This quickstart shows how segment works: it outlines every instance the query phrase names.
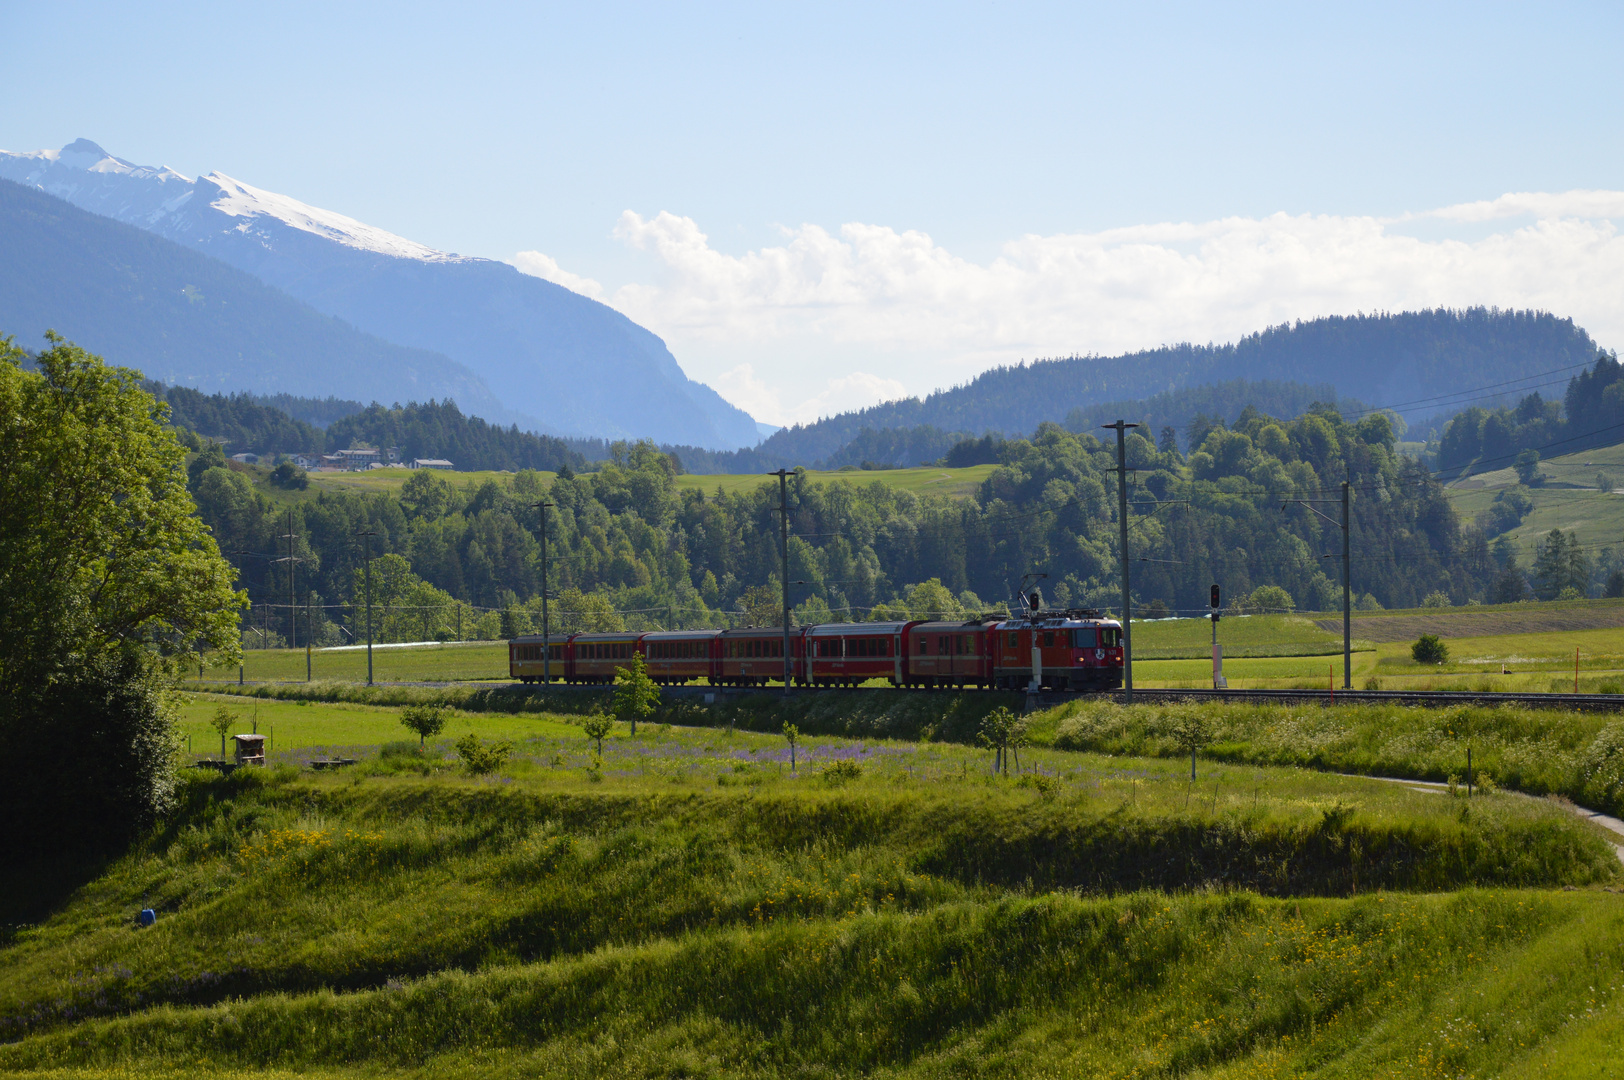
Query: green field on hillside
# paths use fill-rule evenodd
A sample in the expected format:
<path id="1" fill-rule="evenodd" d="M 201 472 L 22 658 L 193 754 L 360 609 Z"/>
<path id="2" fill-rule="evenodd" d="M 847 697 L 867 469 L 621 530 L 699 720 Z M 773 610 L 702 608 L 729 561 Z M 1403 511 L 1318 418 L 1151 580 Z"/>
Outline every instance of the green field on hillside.
<path id="1" fill-rule="evenodd" d="M 508 680 L 509 676 L 508 648 L 505 641 L 380 647 L 372 649 L 374 680 L 384 682 Z M 249 649 L 243 651 L 242 675 L 245 681 L 305 681 L 307 669 L 305 649 Z M 366 681 L 367 653 L 363 647 L 312 651 L 308 668 L 313 680 Z M 238 666 L 205 666 L 204 682 L 235 681 L 238 677 Z"/>
<path id="2" fill-rule="evenodd" d="M 440 740 L 424 757 L 398 747 L 337 774 L 296 770 L 304 747 L 275 751 L 273 768 L 187 777 L 172 821 L 111 865 L 12 867 L 0 887 L 0 1071 L 37 1076 L 526 1075 L 1300 1076 L 1560 1075 L 1603 1052 L 1620 1033 L 1624 919 L 1620 861 L 1601 834 L 1557 804 L 1504 793 L 1461 798 L 1300 769 L 1206 761 L 1192 785 L 1186 761 L 1028 747 L 1010 776 L 993 777 L 988 752 L 944 744 L 807 737 L 791 767 L 782 737 L 720 728 L 618 727 L 601 756 L 566 717 L 483 717 L 475 729 L 515 739 L 515 755 L 492 776 L 466 776 Z M 387 733 L 392 711 L 278 705 L 347 731 Z M 132 928 L 140 907 L 159 913 L 154 928 Z"/>
<path id="3" fill-rule="evenodd" d="M 808 471 L 808 478 L 824 482 L 837 480 L 862 485 L 878 482 L 919 495 L 938 494 L 960 497 L 970 496 L 997 466 L 982 465 L 955 469 L 932 467 L 875 470 L 847 469 L 836 471 Z M 686 474 L 678 478 L 678 486 L 685 490 L 700 490 L 708 494 L 719 489 L 730 494 L 753 489 L 769 483 L 776 492 L 778 480 L 758 474 L 712 475 Z"/>
<path id="4" fill-rule="evenodd" d="M 928 467 L 880 470 L 808 471 L 808 477 L 820 481 L 842 480 L 856 484 L 879 482 L 917 494 L 931 493 L 962 497 L 972 494 L 996 466 L 984 465 L 955 469 Z M 313 472 L 309 474 L 312 490 L 349 490 L 370 493 L 397 493 L 413 472 L 400 467 L 351 472 Z M 730 494 L 751 490 L 766 483 L 776 486 L 776 479 L 751 473 L 716 475 L 683 474 L 676 479 L 679 489 L 714 493 L 718 488 Z M 471 485 L 477 487 L 491 480 L 505 486 L 511 483 L 513 474 L 501 472 L 443 472 L 444 479 L 459 487 Z M 556 474 L 541 471 L 542 483 L 550 483 Z M 261 475 L 262 471 L 254 473 L 261 487 L 270 490 Z"/>
<path id="5" fill-rule="evenodd" d="M 330 472 L 322 471 L 309 473 L 311 489 L 347 490 L 369 493 L 397 494 L 415 471 L 403 468 L 383 468 L 363 471 Z M 491 480 L 505 487 L 511 484 L 513 473 L 497 471 L 470 471 L 466 472 L 442 472 L 437 474 L 458 488 L 469 487 L 477 488 Z M 549 472 L 538 472 L 544 483 L 550 483 L 557 474 Z"/>
<path id="6" fill-rule="evenodd" d="M 1585 545 L 1617 543 L 1624 538 L 1624 494 L 1616 493 L 1624 488 L 1624 443 L 1541 460 L 1540 469 L 1548 478 L 1542 487 L 1520 489 L 1534 502 L 1534 509 L 1519 526 L 1508 533 L 1526 559 L 1537 540 L 1555 528 L 1576 532 Z M 1452 504 L 1466 521 L 1488 507 L 1499 492 L 1517 487 L 1517 476 L 1510 467 L 1472 475 L 1449 484 L 1447 491 Z M 1613 478 L 1614 491 L 1604 492 L 1596 487 L 1597 472 L 1604 472 Z"/>

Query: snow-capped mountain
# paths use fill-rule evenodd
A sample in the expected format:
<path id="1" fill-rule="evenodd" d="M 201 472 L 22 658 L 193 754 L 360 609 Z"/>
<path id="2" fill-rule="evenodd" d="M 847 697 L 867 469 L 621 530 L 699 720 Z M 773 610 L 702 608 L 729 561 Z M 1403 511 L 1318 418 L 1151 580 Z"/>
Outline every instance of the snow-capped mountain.
<path id="1" fill-rule="evenodd" d="M 0 151 L 0 176 L 209 254 L 385 341 L 440 352 L 474 372 L 511 411 L 535 417 L 557 433 L 640 438 L 718 448 L 754 445 L 760 437 L 754 421 L 707 386 L 687 378 L 660 338 L 605 305 L 499 262 L 441 252 L 336 213 L 252 186 L 217 172 L 193 180 L 170 169 L 141 166 L 113 156 L 82 138 L 60 150 L 14 153 Z"/>

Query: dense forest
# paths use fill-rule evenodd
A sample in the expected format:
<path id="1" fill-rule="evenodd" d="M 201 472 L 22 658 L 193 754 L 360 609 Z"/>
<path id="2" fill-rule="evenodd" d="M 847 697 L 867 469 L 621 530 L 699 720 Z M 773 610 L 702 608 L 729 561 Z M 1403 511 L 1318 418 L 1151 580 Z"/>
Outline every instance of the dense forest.
<path id="1" fill-rule="evenodd" d="M 375 403 L 361 411 L 334 421 L 326 433 L 330 445 L 345 448 L 362 444 L 376 447 L 399 446 L 402 458 L 441 458 L 451 460 L 460 471 L 533 469 L 553 472 L 566 467 L 583 468 L 587 460 L 560 438 L 523 432 L 513 425 L 505 429 L 476 417 L 464 416 L 454 402 L 430 402 L 385 407 Z"/>
<path id="2" fill-rule="evenodd" d="M 357 627 L 351 603 L 361 593 L 362 533 L 371 532 L 378 631 L 390 639 L 506 634 L 533 626 L 540 608 L 539 500 L 553 503 L 548 520 L 555 628 L 703 626 L 776 619 L 779 575 L 776 484 L 732 494 L 678 489 L 672 458 L 647 443 L 612 445 L 612 459 L 595 472 L 546 477 L 526 469 L 505 482 L 458 484 L 454 475 L 415 472 L 398 497 L 312 490 L 276 505 L 218 456 L 192 462 L 198 510 L 240 568 L 270 640 L 287 632 L 288 564 L 272 560 L 294 555 L 300 605 L 310 589 L 317 639 L 337 640 Z M 1242 601 L 1325 610 L 1340 604 L 1334 561 L 1321 558 L 1340 549 L 1338 529 L 1295 500 L 1334 500 L 1318 507 L 1333 516 L 1343 478 L 1352 484 L 1354 591 L 1362 607 L 1481 601 L 1552 585 L 1590 590 L 1613 558 L 1575 560 L 1577 548 L 1558 559 L 1565 577 L 1531 580 L 1505 545 L 1458 519 L 1435 478 L 1412 458 L 1396 453 L 1393 422 L 1378 412 L 1352 423 L 1324 405 L 1289 420 L 1249 409 L 1233 423 L 1212 425 L 1192 454 L 1134 432 L 1127 437 L 1135 602 L 1159 610 L 1203 611 L 1211 582 Z M 792 602 L 801 621 L 989 610 L 1003 605 L 1028 574 L 1043 573 L 1049 602 L 1115 608 L 1118 596 L 1115 445 L 1046 422 L 1028 439 L 967 441 L 966 454 L 997 454 L 998 465 L 972 498 L 920 497 L 861 475 L 821 483 L 798 471 L 789 484 Z"/>
<path id="3" fill-rule="evenodd" d="M 1624 442 L 1624 366 L 1619 363 L 1616 352 L 1600 351 L 1586 370 L 1580 370 L 1569 381 L 1562 401 L 1547 401 L 1537 391 L 1523 397 L 1516 406 L 1493 409 L 1474 407 L 1461 411 L 1449 421 L 1438 444 L 1438 468 L 1453 475 L 1465 470 L 1500 469 L 1511 465 L 1521 456 L 1524 462 L 1537 463 L 1539 455 L 1554 456 Z"/>
<path id="4" fill-rule="evenodd" d="M 582 468 L 588 460 L 563 440 L 493 425 L 480 418 L 463 415 L 453 401 L 386 407 L 375 403 L 367 407 L 337 399 L 310 399 L 279 395 L 268 399 L 247 394 L 205 395 L 191 389 L 148 382 L 147 389 L 170 406 L 169 423 L 203 439 L 220 443 L 230 453 L 250 452 L 263 456 L 300 453 L 321 453 L 358 446 L 399 447 L 403 458 L 442 458 L 452 460 L 459 471 Z"/>
<path id="5" fill-rule="evenodd" d="M 1589 361 L 1597 347 L 1581 328 L 1547 313 L 1473 308 L 1328 317 L 1273 327 L 1226 345 L 1175 345 L 1112 357 L 1069 357 L 994 368 L 963 385 L 918 398 L 900 399 L 779 431 L 752 450 L 717 456 L 718 469 L 694 467 L 694 471 L 750 471 L 823 461 L 867 429 L 879 430 L 927 425 L 946 431 L 1016 434 L 1030 431 L 1043 420 L 1062 422 L 1076 409 L 1084 415 L 1074 428 L 1092 423 L 1101 405 L 1115 411 L 1171 391 L 1199 388 L 1201 393 L 1238 379 L 1312 386 L 1311 398 L 1254 400 L 1256 406 L 1279 415 L 1295 415 L 1313 401 L 1355 397 L 1379 406 L 1406 405 L 1406 416 L 1418 417 L 1441 410 L 1427 400 L 1475 386 Z M 1216 404 L 1189 404 L 1186 413 L 1222 411 Z"/>

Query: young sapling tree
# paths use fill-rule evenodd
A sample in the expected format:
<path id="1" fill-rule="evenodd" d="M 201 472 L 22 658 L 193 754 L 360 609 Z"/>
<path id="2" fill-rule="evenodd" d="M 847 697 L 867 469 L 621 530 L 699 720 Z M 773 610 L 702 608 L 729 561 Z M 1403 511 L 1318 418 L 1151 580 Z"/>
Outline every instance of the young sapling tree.
<path id="1" fill-rule="evenodd" d="M 640 654 L 634 654 L 629 664 L 618 667 L 614 679 L 613 705 L 615 714 L 621 719 L 629 722 L 631 736 L 635 738 L 638 719 L 645 719 L 653 713 L 660 699 L 659 688 L 648 674 L 644 657 Z"/>
<path id="2" fill-rule="evenodd" d="M 221 758 L 222 762 L 226 760 L 226 739 L 232 728 L 239 725 L 240 719 L 237 714 L 220 705 L 216 710 L 209 724 L 220 734 L 221 746 Z"/>
<path id="3" fill-rule="evenodd" d="M 796 769 L 796 749 L 800 733 L 797 726 L 791 723 L 784 723 L 782 732 L 788 744 L 791 754 L 791 764 L 792 774 Z"/>
<path id="4" fill-rule="evenodd" d="M 582 730 L 587 736 L 595 741 L 597 753 L 600 758 L 602 754 L 602 740 L 612 731 L 614 720 L 611 716 L 601 711 L 594 710 L 582 723 Z"/>
<path id="5" fill-rule="evenodd" d="M 447 711 L 442 705 L 437 704 L 408 706 L 401 712 L 401 723 L 409 729 L 420 736 L 420 751 L 426 746 L 426 737 L 439 735 L 443 730 L 447 721 Z"/>

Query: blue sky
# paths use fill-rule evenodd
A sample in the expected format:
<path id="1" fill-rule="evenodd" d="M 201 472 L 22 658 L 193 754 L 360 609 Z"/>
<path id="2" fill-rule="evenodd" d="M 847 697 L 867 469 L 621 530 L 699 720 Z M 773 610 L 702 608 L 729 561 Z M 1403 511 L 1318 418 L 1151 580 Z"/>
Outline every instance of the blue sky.
<path id="1" fill-rule="evenodd" d="M 1272 321 L 1364 307 L 1476 302 L 1544 306 L 1578 318 L 1610 346 L 1624 335 L 1624 312 L 1586 284 L 1621 270 L 1615 200 L 1500 203 L 1483 212 L 1447 210 L 1512 194 L 1624 190 L 1624 4 L 1127 5 L 426 5 L 39 4 L 0 0 L 0 33 L 12 75 L 0 85 L 0 149 L 32 151 L 88 136 L 123 158 L 193 174 L 217 170 L 447 250 L 511 260 L 614 304 L 667 337 L 684 366 L 767 419 L 784 420 L 956 381 L 996 361 L 1187 339 L 1227 339 Z M 1580 261 L 1571 283 L 1516 271 Z"/>

